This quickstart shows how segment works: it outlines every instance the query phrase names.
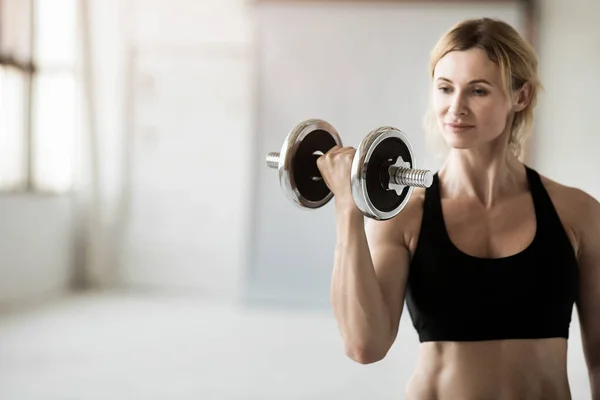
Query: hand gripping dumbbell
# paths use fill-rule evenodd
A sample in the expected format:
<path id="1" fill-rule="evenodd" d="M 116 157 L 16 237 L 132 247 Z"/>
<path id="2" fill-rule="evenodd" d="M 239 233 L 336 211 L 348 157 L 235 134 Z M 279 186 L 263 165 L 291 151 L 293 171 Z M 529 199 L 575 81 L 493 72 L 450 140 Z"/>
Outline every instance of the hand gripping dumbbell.
<path id="1" fill-rule="evenodd" d="M 433 174 L 428 170 L 413 169 L 415 161 L 412 145 L 404 133 L 394 127 L 381 127 L 372 131 L 362 140 L 355 153 L 351 169 L 351 185 L 353 198 L 357 206 L 365 216 L 377 220 L 387 220 L 399 214 L 408 202 L 414 187 L 429 187 L 433 180 Z M 333 195 L 322 178 L 316 160 L 336 145 L 342 146 L 342 142 L 335 128 L 325 121 L 318 119 L 310 119 L 299 124 L 288 134 L 279 153 L 273 152 L 268 154 L 266 158 L 267 165 L 271 168 L 278 169 L 280 185 L 286 197 L 302 208 L 319 208 L 328 203 Z"/>

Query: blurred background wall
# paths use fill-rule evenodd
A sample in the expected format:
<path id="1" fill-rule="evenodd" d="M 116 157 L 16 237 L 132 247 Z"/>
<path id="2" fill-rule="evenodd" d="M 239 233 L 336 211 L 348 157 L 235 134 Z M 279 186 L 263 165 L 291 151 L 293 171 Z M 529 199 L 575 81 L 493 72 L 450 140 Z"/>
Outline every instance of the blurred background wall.
<path id="1" fill-rule="evenodd" d="M 197 296 L 215 303 L 270 304 L 329 311 L 329 287 L 335 235 L 332 205 L 311 211 L 296 209 L 281 193 L 276 172 L 267 168 L 263 159 L 268 151 L 278 151 L 288 131 L 306 118 L 323 118 L 336 126 L 346 145 L 356 145 L 372 128 L 392 124 L 407 133 L 415 147 L 419 167 L 436 169 L 439 164 L 426 147 L 421 125 L 428 98 L 427 57 L 436 40 L 459 19 L 482 16 L 505 19 L 524 34 L 529 30 L 524 2 L 418 2 L 182 0 L 64 0 L 23 2 L 4 0 L 0 41 L 5 54 L 18 54 L 0 65 L 0 186 L 0 306 L 9 310 L 27 303 L 50 304 L 50 300 L 81 291 Z M 595 127 L 596 94 L 600 89 L 600 31 L 594 18 L 600 13 L 600 3 L 594 0 L 538 1 L 535 42 L 544 89 L 539 105 L 534 135 L 529 145 L 527 162 L 552 179 L 578 187 L 600 199 L 599 137 Z M 569 363 L 575 392 L 585 396 L 588 390 L 576 323 Z M 34 21 L 33 35 L 22 29 L 27 17 Z M 405 313 L 402 334 L 414 338 Z M 35 63 L 36 73 L 29 75 L 16 71 L 29 71 L 29 62 Z M 30 119 L 28 115 L 27 98 L 32 102 Z"/>

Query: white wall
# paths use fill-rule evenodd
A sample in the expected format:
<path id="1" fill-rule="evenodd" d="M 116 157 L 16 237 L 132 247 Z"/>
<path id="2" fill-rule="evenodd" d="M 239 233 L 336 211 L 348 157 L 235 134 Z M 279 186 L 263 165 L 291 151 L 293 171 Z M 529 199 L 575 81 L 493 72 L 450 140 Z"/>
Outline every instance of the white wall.
<path id="1" fill-rule="evenodd" d="M 0 307 L 40 300 L 63 293 L 68 287 L 71 278 L 73 254 L 73 220 L 70 196 L 52 196 L 17 194 L 2 194 L 0 198 Z"/>
<path id="2" fill-rule="evenodd" d="M 120 0 L 80 0 L 81 8 L 81 30 L 78 66 L 82 84 L 82 114 L 75 174 L 76 186 L 74 206 L 77 217 L 76 228 L 78 255 L 76 281 L 78 285 L 86 287 L 104 287 L 114 285 L 114 275 L 117 268 L 114 249 L 118 240 L 118 222 L 122 212 L 122 187 L 124 183 L 124 116 L 126 112 L 124 84 L 126 77 L 123 36 L 128 23 L 123 18 L 124 1 Z"/>
<path id="3" fill-rule="evenodd" d="M 92 51 L 99 148 L 100 190 L 96 215 L 98 222 L 91 248 L 92 259 L 87 268 L 93 281 L 102 285 L 155 290 L 183 290 L 235 297 L 243 278 L 245 260 L 250 179 L 248 166 L 253 130 L 253 87 L 251 18 L 244 1 L 203 1 L 91 0 Z"/>
<path id="4" fill-rule="evenodd" d="M 545 174 L 559 182 L 581 188 L 600 200 L 600 156 L 600 135 L 596 118 L 600 104 L 598 97 L 600 90 L 600 30 L 597 19 L 600 14 L 600 2 L 593 0 L 578 0 L 566 2 L 559 0 L 547 0 L 542 3 L 541 35 L 539 47 L 541 79 L 545 87 L 539 106 L 532 148 L 532 164 Z"/>

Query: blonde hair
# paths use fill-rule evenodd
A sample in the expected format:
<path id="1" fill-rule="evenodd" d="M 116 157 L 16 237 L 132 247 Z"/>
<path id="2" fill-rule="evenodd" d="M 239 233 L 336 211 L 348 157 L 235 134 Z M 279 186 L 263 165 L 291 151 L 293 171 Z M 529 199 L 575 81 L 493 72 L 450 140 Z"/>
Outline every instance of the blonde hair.
<path id="1" fill-rule="evenodd" d="M 478 48 L 484 51 L 490 59 L 500 67 L 503 87 L 506 94 L 510 95 L 519 90 L 526 84 L 530 84 L 530 102 L 526 108 L 516 113 L 512 125 L 508 144 L 510 149 L 517 157 L 521 156 L 523 144 L 530 134 L 533 126 L 534 116 L 534 110 L 537 104 L 538 94 L 542 89 L 537 70 L 538 66 L 538 58 L 532 46 L 524 40 L 514 28 L 505 22 L 489 18 L 468 19 L 455 25 L 440 39 L 433 49 L 430 56 L 429 73 L 433 79 L 435 68 L 439 60 L 451 51 L 464 51 L 474 48 Z M 430 107 L 426 114 L 424 126 L 429 140 L 436 148 L 441 138 L 433 111 Z"/>

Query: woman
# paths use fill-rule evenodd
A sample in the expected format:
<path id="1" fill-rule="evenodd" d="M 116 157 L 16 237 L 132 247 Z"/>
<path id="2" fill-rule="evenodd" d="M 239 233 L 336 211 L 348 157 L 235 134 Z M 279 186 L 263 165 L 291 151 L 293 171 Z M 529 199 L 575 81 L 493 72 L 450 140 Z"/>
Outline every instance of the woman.
<path id="1" fill-rule="evenodd" d="M 337 237 L 332 278 L 331 302 L 348 357 L 362 364 L 381 361 L 395 341 L 405 300 L 420 340 L 417 366 L 406 388 L 407 400 L 481 399 L 567 400 L 571 398 L 566 366 L 568 334 L 573 306 L 577 305 L 593 400 L 600 398 L 600 204 L 588 194 L 550 180 L 519 161 L 520 147 L 530 130 L 539 87 L 536 55 L 513 28 L 498 20 L 480 19 L 463 21 L 448 32 L 435 47 L 431 60 L 433 128 L 447 145 L 448 153 L 430 188 L 414 191 L 408 205 L 397 217 L 387 221 L 365 221 L 352 199 L 349 175 L 354 148 L 335 148 L 319 159 L 318 166 L 335 199 Z"/>

